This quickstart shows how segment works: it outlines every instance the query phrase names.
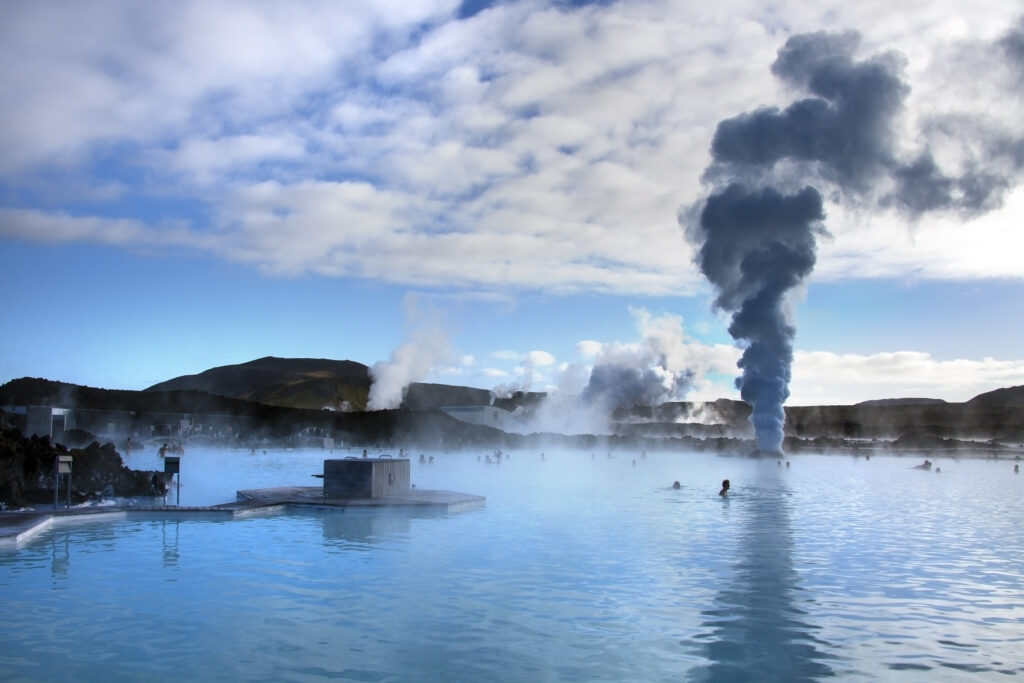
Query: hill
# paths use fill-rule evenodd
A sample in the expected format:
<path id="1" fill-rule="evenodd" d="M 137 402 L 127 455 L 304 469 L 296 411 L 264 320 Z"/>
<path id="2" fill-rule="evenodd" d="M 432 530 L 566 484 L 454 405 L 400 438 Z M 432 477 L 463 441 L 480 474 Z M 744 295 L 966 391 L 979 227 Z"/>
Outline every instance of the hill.
<path id="1" fill-rule="evenodd" d="M 365 410 L 371 382 L 368 367 L 355 361 L 322 359 L 265 357 L 242 364 L 215 367 L 198 374 L 182 376 L 153 385 L 144 391 L 151 392 L 192 390 L 274 406 L 317 410 L 328 409 L 338 411 Z"/>
<path id="2" fill-rule="evenodd" d="M 889 399 L 882 399 L 868 400 L 853 404 L 857 406 L 897 406 L 920 405 L 931 405 L 946 404 L 946 400 L 927 398 L 891 398 Z"/>
<path id="3" fill-rule="evenodd" d="M 409 385 L 402 408 L 387 415 L 364 412 L 372 379 L 366 365 L 350 361 L 266 357 L 241 364 L 217 367 L 198 374 L 178 377 L 152 386 L 142 392 L 98 389 L 30 378 L 17 379 L 0 387 L 0 406 L 37 406 L 74 407 L 78 415 L 76 428 L 98 434 L 118 429 L 132 434 L 151 432 L 185 418 L 169 414 L 182 413 L 207 430 L 246 440 L 262 433 L 278 440 L 308 429 L 374 440 L 428 424 L 427 432 L 442 424 L 463 443 L 476 439 L 445 417 L 418 415 L 448 406 L 492 405 L 511 411 L 523 408 L 527 414 L 545 398 L 541 393 L 520 393 L 510 398 L 494 400 L 487 389 L 424 383 Z M 882 399 L 851 405 L 786 407 L 786 436 L 803 439 L 838 438 L 868 440 L 947 438 L 1024 443 L 1024 385 L 987 392 L 960 404 L 925 398 Z M 712 403 L 676 402 L 617 411 L 613 418 L 613 434 L 632 438 L 751 438 L 748 404 L 722 398 Z M 6 423 L 25 422 L 24 412 L 5 416 Z"/>
<path id="4" fill-rule="evenodd" d="M 20 378 L 0 386 L 0 406 L 48 406 L 74 409 L 76 424 L 74 430 L 88 439 L 104 434 L 103 438 L 115 437 L 120 444 L 125 436 L 144 440 L 152 436 L 152 425 L 183 420 L 211 428 L 202 433 L 225 445 L 254 446 L 270 442 L 280 446 L 301 445 L 298 436 L 303 432 L 332 435 L 346 443 L 378 444 L 383 447 L 414 441 L 451 448 L 493 444 L 501 433 L 490 427 L 460 422 L 438 410 L 387 410 L 368 412 L 343 412 L 274 406 L 192 390 L 174 391 L 139 391 L 99 389 L 35 378 Z M 24 431 L 26 424 L 24 414 L 2 412 L 3 424 Z"/>
<path id="5" fill-rule="evenodd" d="M 194 391 L 278 407 L 317 410 L 329 409 L 341 412 L 365 411 L 372 381 L 368 367 L 358 362 L 323 359 L 266 357 L 241 364 L 215 367 L 198 374 L 178 377 L 148 387 L 145 392 Z M 489 405 L 492 401 L 490 390 L 430 383 L 413 383 L 408 387 L 402 407 L 411 410 L 432 410 L 447 406 Z M 521 402 L 539 400 L 540 394 L 521 394 L 511 399 L 498 400 L 495 404 L 512 411 Z"/>
<path id="6" fill-rule="evenodd" d="M 19 378 L 0 386 L 0 405 L 11 406 L 48 406 L 107 411 L 142 411 L 156 413 L 174 413 L 189 412 L 234 415 L 246 415 L 268 408 L 257 403 L 194 390 L 184 390 L 153 392 L 102 389 L 37 378 Z"/>
<path id="7" fill-rule="evenodd" d="M 1024 385 L 1005 388 L 1003 388 L 984 393 L 974 397 L 967 402 L 969 404 L 979 405 L 1024 406 Z"/>

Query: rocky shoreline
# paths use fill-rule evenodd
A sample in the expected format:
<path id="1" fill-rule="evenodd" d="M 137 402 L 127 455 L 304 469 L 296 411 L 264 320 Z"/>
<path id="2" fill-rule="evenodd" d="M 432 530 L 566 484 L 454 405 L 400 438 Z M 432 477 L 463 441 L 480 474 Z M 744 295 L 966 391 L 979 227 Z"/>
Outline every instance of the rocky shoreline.
<path id="1" fill-rule="evenodd" d="M 163 481 L 163 472 L 134 470 L 127 467 L 112 443 L 93 442 L 84 448 L 69 449 L 60 444 L 52 444 L 47 437 L 24 437 L 16 430 L 3 430 L 0 434 L 0 503 L 9 510 L 40 504 L 54 504 L 54 464 L 56 456 L 65 455 L 73 456 L 70 501 L 74 505 L 115 497 L 124 498 L 158 496 L 153 480 Z M 65 500 L 65 489 L 59 491 L 61 501 Z"/>

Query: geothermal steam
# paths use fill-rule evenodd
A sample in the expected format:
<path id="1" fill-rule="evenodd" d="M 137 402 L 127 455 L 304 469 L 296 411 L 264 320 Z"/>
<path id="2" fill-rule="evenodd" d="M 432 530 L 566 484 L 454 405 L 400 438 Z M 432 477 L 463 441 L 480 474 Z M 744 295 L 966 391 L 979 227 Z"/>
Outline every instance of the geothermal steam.
<path id="1" fill-rule="evenodd" d="M 424 379 L 436 365 L 447 362 L 451 356 L 449 340 L 438 321 L 416 309 L 416 300 L 409 297 L 406 301 L 406 314 L 407 326 L 411 329 L 410 338 L 393 351 L 388 361 L 377 361 L 370 369 L 372 383 L 370 388 L 367 409 L 372 411 L 399 408 L 408 387 L 412 382 Z"/>
<path id="2" fill-rule="evenodd" d="M 682 215 L 689 238 L 698 248 L 697 263 L 716 291 L 715 306 L 732 314 L 729 332 L 743 347 L 736 383 L 745 402 L 750 403 L 759 451 L 779 452 L 783 439 L 784 403 L 788 396 L 795 330 L 787 307 L 787 295 L 803 282 L 815 265 L 816 236 L 824 232 L 823 195 L 815 185 L 827 187 L 835 199 L 893 208 L 913 215 L 932 210 L 958 210 L 970 214 L 997 206 L 1024 162 L 1024 144 L 1019 134 L 976 125 L 969 126 L 975 153 L 961 154 L 959 167 L 951 173 L 940 168 L 930 148 L 922 148 L 907 162 L 899 157 L 895 127 L 910 88 L 902 80 L 903 57 L 891 51 L 860 60 L 853 59 L 860 36 L 851 32 L 839 34 L 821 33 L 792 36 L 780 50 L 770 71 L 788 85 L 809 95 L 784 108 L 766 107 L 719 122 L 711 144 L 712 161 L 703 178 L 714 188 L 702 205 L 696 222 Z M 996 44 L 994 53 L 1020 71 L 1023 22 Z M 964 138 L 965 127 L 952 118 L 928 120 L 927 130 L 945 132 L 949 138 Z"/>
<path id="3" fill-rule="evenodd" d="M 638 342 L 601 344 L 597 346 L 592 368 L 588 372 L 583 365 L 576 363 L 566 365 L 558 382 L 558 390 L 551 393 L 525 417 L 524 431 L 569 434 L 605 434 L 611 431 L 610 419 L 616 410 L 640 406 L 654 406 L 669 400 L 681 398 L 689 388 L 694 375 L 694 354 L 684 335 L 681 317 L 669 315 L 654 318 L 646 310 L 632 310 L 641 338 Z M 596 345 L 590 342 L 588 349 Z"/>
<path id="4" fill-rule="evenodd" d="M 519 363 L 519 377 L 516 381 L 497 385 L 490 390 L 492 405 L 495 399 L 507 399 L 518 393 L 524 393 L 530 391 L 537 378 L 537 368 L 549 366 L 553 364 L 555 360 L 552 355 L 544 351 L 534 350 L 525 355 Z"/>
<path id="5" fill-rule="evenodd" d="M 590 374 L 588 382 L 581 395 L 583 403 L 611 415 L 615 410 L 637 406 L 655 406 L 684 394 L 693 376 L 689 366 L 681 318 L 673 316 L 652 319 L 647 311 L 633 311 L 643 340 L 635 344 L 607 344 L 602 346 Z"/>

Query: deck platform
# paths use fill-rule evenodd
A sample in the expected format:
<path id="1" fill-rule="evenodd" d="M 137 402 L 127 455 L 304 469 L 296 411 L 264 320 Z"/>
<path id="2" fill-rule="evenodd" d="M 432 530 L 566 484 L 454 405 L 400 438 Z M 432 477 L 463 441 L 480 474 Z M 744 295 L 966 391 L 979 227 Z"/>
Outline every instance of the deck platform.
<path id="1" fill-rule="evenodd" d="M 327 507 L 380 508 L 428 508 L 444 512 L 457 512 L 484 506 L 485 498 L 481 496 L 441 490 L 426 490 L 414 489 L 401 493 L 375 498 L 326 498 L 322 487 L 287 487 L 247 490 L 239 490 L 237 494 L 240 502 L 282 505 L 313 505 Z"/>
<path id="2" fill-rule="evenodd" d="M 406 492 L 378 498 L 325 499 L 323 487 L 306 487 L 296 486 L 237 491 L 238 501 L 210 506 L 202 506 L 134 505 L 83 507 L 66 509 L 33 511 L 0 512 L 0 548 L 14 547 L 53 525 L 67 522 L 102 521 L 117 519 L 173 519 L 212 520 L 244 518 L 276 514 L 290 507 L 313 507 L 329 509 L 403 509 L 416 512 L 429 511 L 442 514 L 458 512 L 484 507 L 485 497 L 449 491 L 412 489 Z"/>

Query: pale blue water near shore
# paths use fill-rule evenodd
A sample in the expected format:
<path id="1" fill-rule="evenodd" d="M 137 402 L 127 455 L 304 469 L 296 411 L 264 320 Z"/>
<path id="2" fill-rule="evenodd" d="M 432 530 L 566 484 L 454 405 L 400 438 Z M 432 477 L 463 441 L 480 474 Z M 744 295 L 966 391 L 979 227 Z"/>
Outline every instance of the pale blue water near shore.
<path id="1" fill-rule="evenodd" d="M 7 680 L 144 680 L 589 681 L 1018 680 L 1024 678 L 1024 482 L 1007 461 L 933 458 L 942 474 L 913 470 L 915 458 L 798 455 L 787 470 L 774 461 L 680 453 L 597 453 L 516 451 L 499 466 L 476 461 L 478 453 L 434 454 L 433 465 L 413 462 L 413 482 L 420 488 L 443 488 L 488 496 L 485 509 L 450 515 L 302 510 L 265 518 L 230 521 L 96 521 L 56 526 L 15 550 L 0 551 L 0 678 Z M 183 505 L 228 502 L 237 488 L 316 483 L 324 451 L 189 451 L 182 460 Z M 155 453 L 133 455 L 132 467 L 156 467 Z M 723 477 L 733 482 L 727 501 L 716 495 Z"/>

